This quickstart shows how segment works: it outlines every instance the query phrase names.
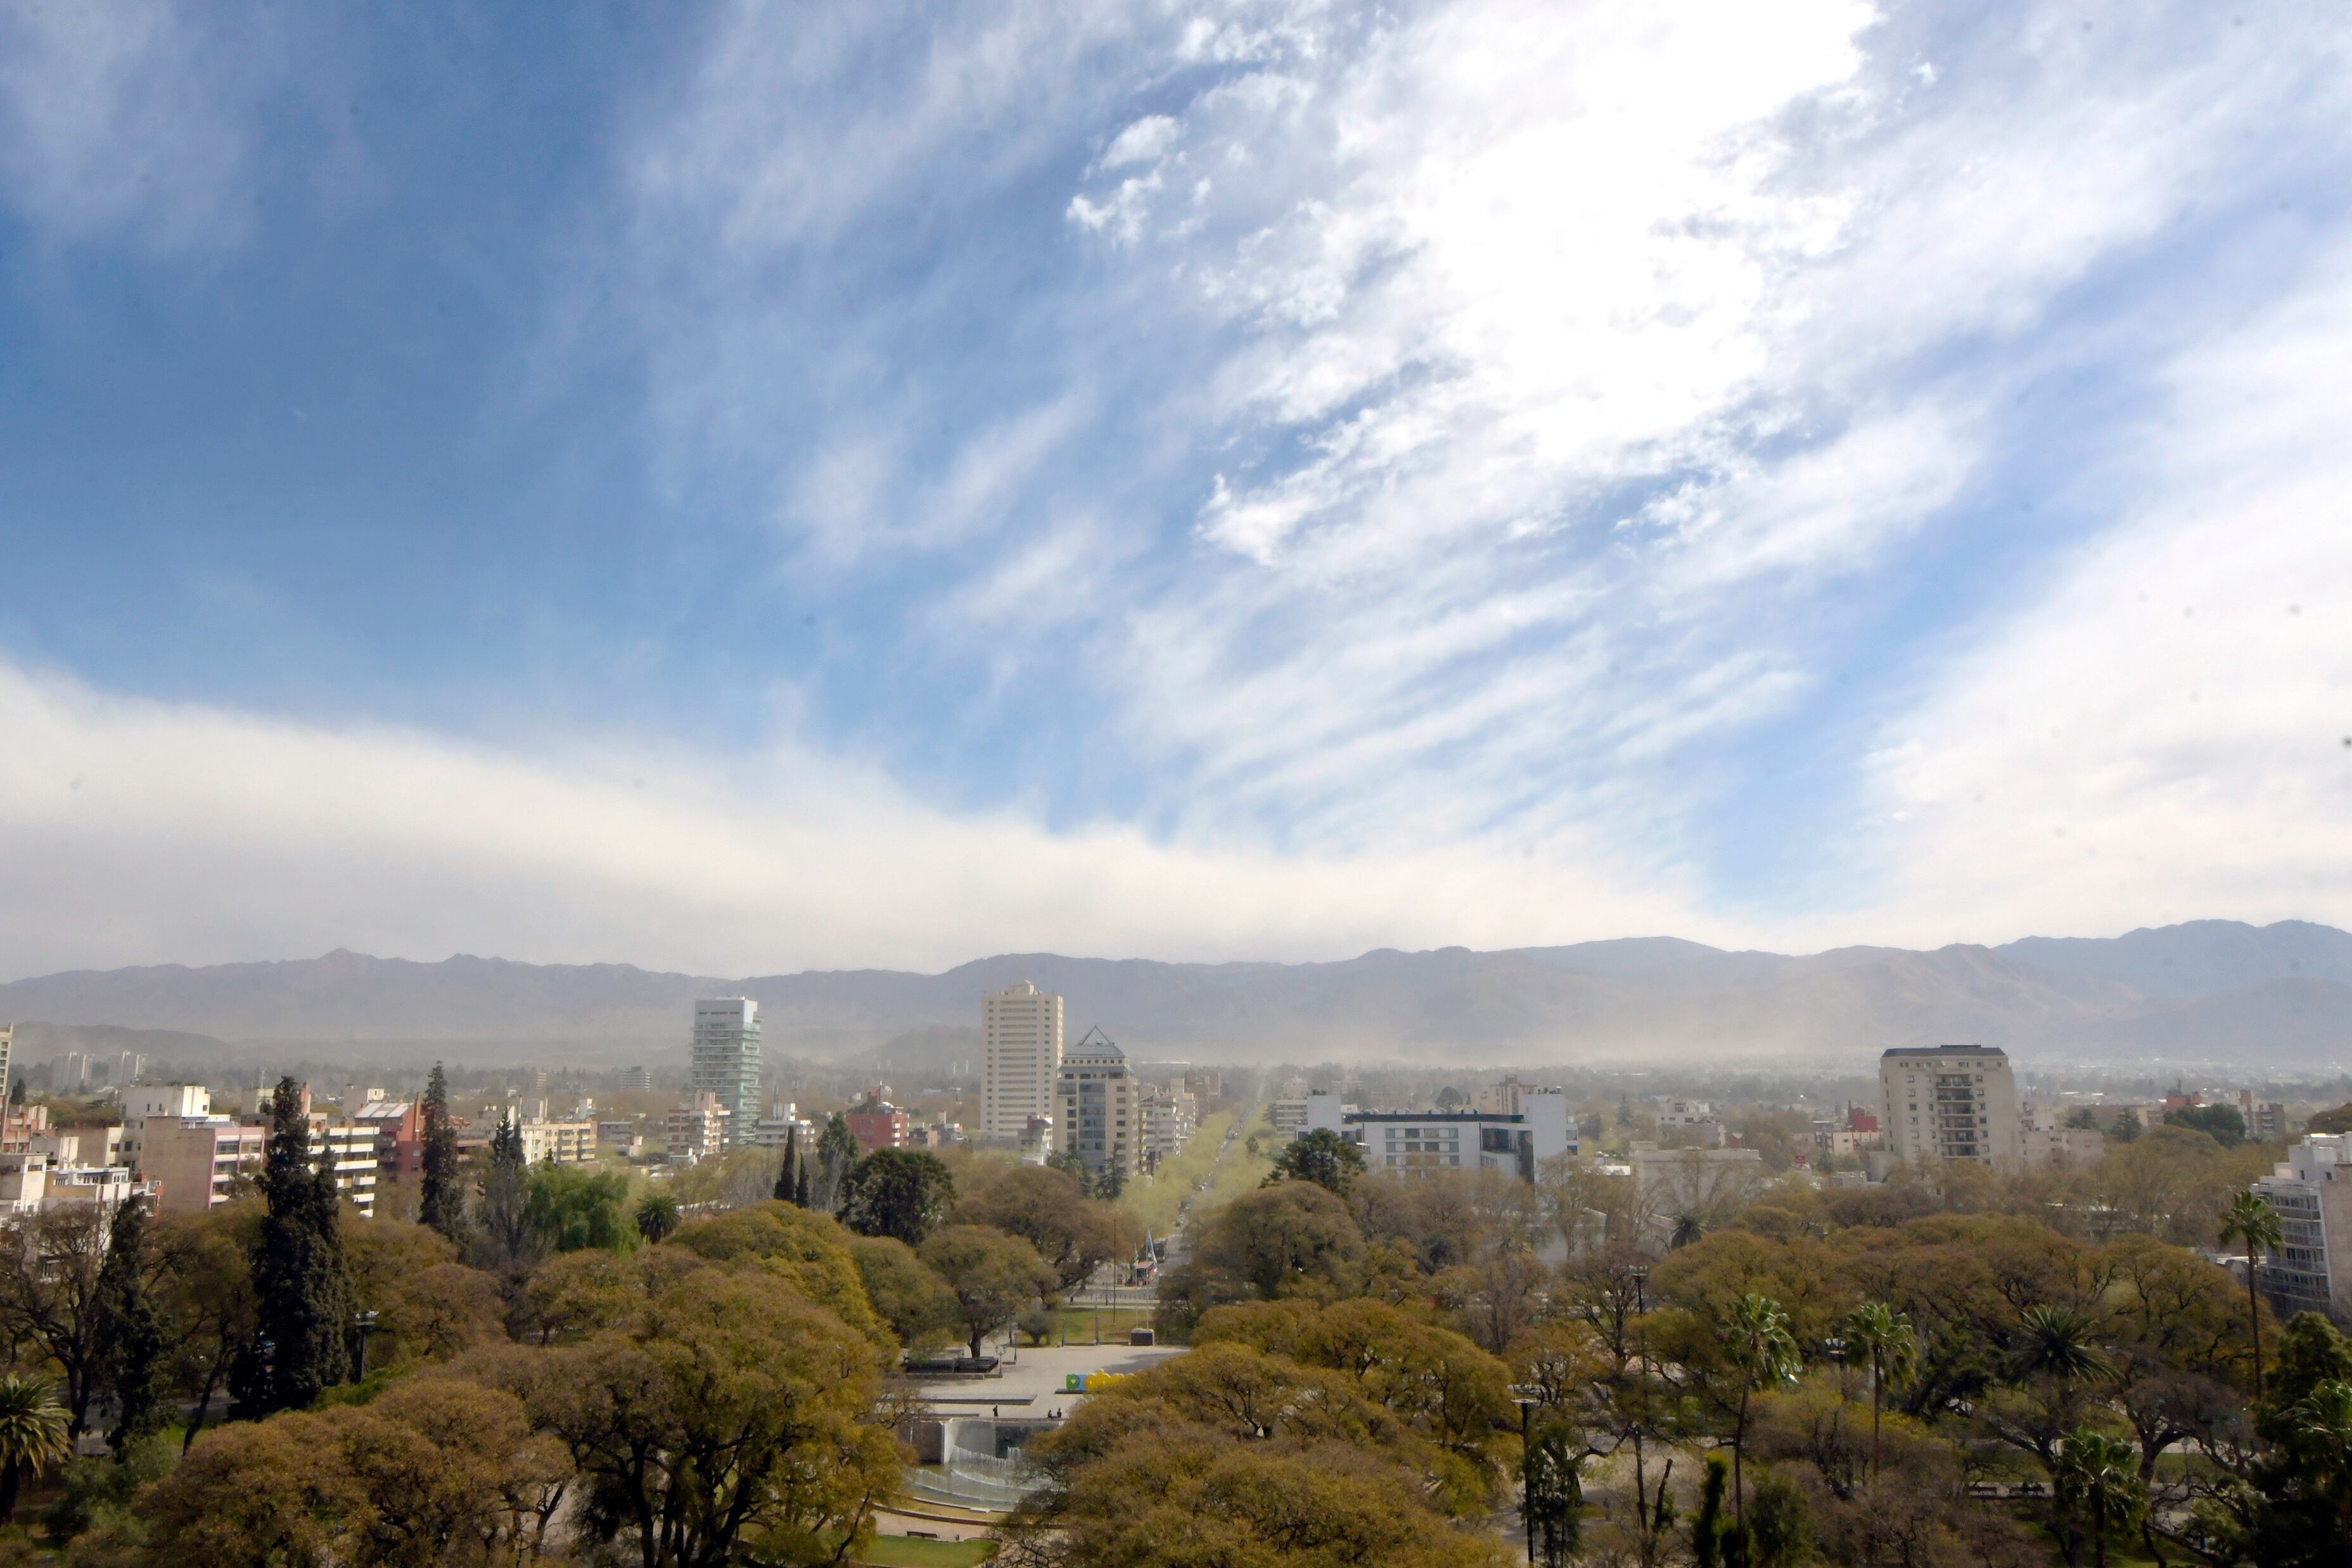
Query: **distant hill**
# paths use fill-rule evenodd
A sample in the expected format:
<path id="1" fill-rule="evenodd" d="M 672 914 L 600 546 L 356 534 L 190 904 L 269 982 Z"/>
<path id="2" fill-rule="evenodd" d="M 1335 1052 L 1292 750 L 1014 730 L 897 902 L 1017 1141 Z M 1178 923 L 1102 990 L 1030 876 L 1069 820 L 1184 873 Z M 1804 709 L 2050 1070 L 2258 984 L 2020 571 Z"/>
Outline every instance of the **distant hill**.
<path id="1" fill-rule="evenodd" d="M 463 956 L 426 964 L 338 951 L 309 961 L 69 972 L 0 985 L 0 1019 L 190 1032 L 243 1048 L 395 1060 L 445 1054 L 478 1061 L 666 1061 L 681 1052 L 695 997 L 741 993 L 761 1000 L 773 1052 L 947 1062 L 975 1051 L 979 996 L 1021 978 L 1065 994 L 1072 1036 L 1094 1023 L 1145 1056 L 1223 1061 L 1377 1057 L 1444 1061 L 1729 1062 L 1849 1058 L 1892 1044 L 1979 1040 L 2046 1057 L 2190 1060 L 2309 1067 L 2352 1061 L 2352 936 L 2323 925 L 2203 921 L 2106 939 L 2032 938 L 1997 947 L 1847 948 L 1804 956 L 1725 951 L 1672 938 L 1641 938 L 1493 952 L 1378 950 L 1335 963 L 1196 965 L 1027 954 L 986 957 L 936 976 L 884 970 L 824 971 L 740 978 L 656 972 L 624 965 L 539 966 Z"/>

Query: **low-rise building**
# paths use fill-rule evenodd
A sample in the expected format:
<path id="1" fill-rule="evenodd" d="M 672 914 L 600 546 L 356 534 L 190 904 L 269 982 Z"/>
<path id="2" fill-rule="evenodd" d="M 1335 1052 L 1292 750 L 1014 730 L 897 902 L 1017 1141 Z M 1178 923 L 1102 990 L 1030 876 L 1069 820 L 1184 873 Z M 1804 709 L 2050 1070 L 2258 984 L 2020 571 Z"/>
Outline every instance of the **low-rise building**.
<path id="1" fill-rule="evenodd" d="M 2311 1134 L 2287 1149 L 2287 1157 L 2275 1166 L 2272 1176 L 2252 1187 L 2267 1199 L 2283 1224 L 2284 1241 L 2275 1257 L 2263 1261 L 2258 1281 L 2283 1319 L 2302 1309 L 2317 1311 L 2341 1323 L 2352 1324 L 2352 1134 Z"/>
<path id="2" fill-rule="evenodd" d="M 2028 1100 L 2020 1103 L 2020 1152 L 2021 1163 L 2029 1168 L 2087 1163 L 2104 1156 L 2105 1136 L 2096 1129 L 2068 1125 L 2068 1114 L 2063 1107 Z"/>
<path id="3" fill-rule="evenodd" d="M 591 1120 L 562 1120 L 541 1119 L 518 1123 L 526 1166 L 550 1163 L 561 1166 L 593 1163 L 597 1155 L 598 1134 L 597 1124 Z"/>
<path id="4" fill-rule="evenodd" d="M 1638 1200 L 1655 1216 L 1669 1216 L 1683 1213 L 1721 1217 L 1745 1206 L 1766 1177 L 1760 1151 L 1744 1148 L 1662 1148 L 1648 1142 L 1633 1144 L 1629 1159 Z"/>
<path id="5" fill-rule="evenodd" d="M 1304 1095 L 1275 1100 L 1269 1103 L 1268 1113 L 1271 1125 L 1276 1135 L 1286 1138 L 1295 1137 L 1307 1129 L 1308 1100 Z"/>
<path id="6" fill-rule="evenodd" d="M 1348 1108 L 1337 1094 L 1316 1092 L 1306 1096 L 1306 1130 L 1329 1130 L 1358 1145 L 1369 1169 L 1411 1175 L 1438 1170 L 1481 1169 L 1502 1171 L 1532 1182 L 1543 1162 L 1578 1152 L 1579 1144 L 1565 1094 L 1556 1090 L 1529 1091 L 1519 1095 L 1520 1111 L 1507 1113 L 1475 1110 L 1423 1111 L 1362 1111 Z"/>
<path id="7" fill-rule="evenodd" d="M 714 1092 L 697 1092 L 689 1103 L 673 1108 L 665 1118 L 666 1144 L 670 1159 L 690 1163 L 722 1154 L 725 1149 L 730 1112 Z"/>
<path id="8" fill-rule="evenodd" d="M 378 1098 L 361 1101 L 351 1121 L 374 1129 L 380 1176 L 397 1180 L 421 1175 L 423 1166 L 424 1135 L 422 1103 L 418 1101 Z"/>
<path id="9" fill-rule="evenodd" d="M 812 1121 L 798 1115 L 795 1102 L 775 1102 L 769 1106 L 756 1124 L 751 1141 L 755 1147 L 782 1148 L 796 1139 L 799 1147 L 814 1152 L 816 1130 Z"/>
<path id="10" fill-rule="evenodd" d="M 881 1148 L 901 1148 L 906 1146 L 913 1119 L 909 1113 L 887 1102 L 885 1089 L 869 1089 L 861 1100 L 844 1112 L 844 1120 L 862 1152 Z"/>
<path id="11" fill-rule="evenodd" d="M 221 1114 L 194 1117 L 149 1118 L 142 1138 L 140 1174 L 158 1186 L 157 1207 L 165 1212 L 199 1213 L 236 1197 L 238 1183 L 257 1177 L 265 1159 L 268 1131 L 259 1125 L 242 1125 Z"/>

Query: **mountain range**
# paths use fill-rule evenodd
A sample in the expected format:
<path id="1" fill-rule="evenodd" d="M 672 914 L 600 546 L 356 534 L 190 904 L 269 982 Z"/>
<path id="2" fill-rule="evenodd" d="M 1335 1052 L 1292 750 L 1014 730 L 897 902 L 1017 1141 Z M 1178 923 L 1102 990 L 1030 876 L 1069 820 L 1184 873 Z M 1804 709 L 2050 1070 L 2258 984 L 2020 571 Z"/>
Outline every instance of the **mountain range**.
<path id="1" fill-rule="evenodd" d="M 857 1059 L 897 1047 L 931 1060 L 977 1049 L 981 994 L 1024 978 L 1064 994 L 1070 1038 L 1094 1024 L 1149 1059 L 1214 1061 L 1387 1059 L 1549 1063 L 1848 1061 L 1887 1046 L 1969 1040 L 2074 1061 L 2164 1060 L 2312 1069 L 2352 1061 L 2352 934 L 2317 924 L 2198 921 L 2105 938 L 2028 938 L 1997 946 L 1853 947 L 1801 956 L 1719 949 L 1665 936 L 1487 952 L 1377 950 L 1341 962 L 1185 964 L 1027 954 L 985 957 L 935 976 L 887 970 L 814 971 L 737 979 L 654 971 L 617 964 L 542 966 L 462 955 L 432 964 L 337 951 L 308 960 L 69 972 L 0 984 L 0 1019 L 17 1019 L 26 1058 L 143 1030 L 178 1060 L 206 1051 L 396 1061 L 440 1055 L 474 1061 L 664 1061 L 681 1055 L 695 998 L 741 994 L 760 1000 L 772 1053 Z"/>

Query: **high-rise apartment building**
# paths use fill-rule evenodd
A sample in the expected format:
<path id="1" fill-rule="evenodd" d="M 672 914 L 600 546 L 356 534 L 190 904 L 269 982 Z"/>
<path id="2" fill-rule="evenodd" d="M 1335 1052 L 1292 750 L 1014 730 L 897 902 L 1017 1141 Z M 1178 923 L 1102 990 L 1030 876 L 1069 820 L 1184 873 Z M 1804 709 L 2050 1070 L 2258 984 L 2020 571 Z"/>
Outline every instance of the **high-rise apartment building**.
<path id="1" fill-rule="evenodd" d="M 2253 1190 L 2267 1199 L 2282 1222 L 2283 1245 L 2261 1265 L 2259 1281 L 2282 1318 L 2310 1309 L 2342 1322 L 2352 1322 L 2352 1134 L 2311 1134 L 2289 1148 L 2269 1179 L 2253 1184 Z"/>
<path id="2" fill-rule="evenodd" d="M 1137 1173 L 1142 1150 L 1142 1130 L 1137 1082 L 1123 1051 L 1098 1030 L 1091 1030 L 1063 1059 L 1058 1071 L 1055 1139 L 1059 1153 L 1076 1153 L 1092 1176 L 1116 1168 L 1122 1181 Z"/>
<path id="3" fill-rule="evenodd" d="M 983 1138 L 1016 1142 L 1023 1137 L 1031 1117 L 1054 1115 L 1058 1073 L 1063 1062 L 1064 1020 L 1063 998 L 1024 981 L 982 998 L 982 1100 L 981 1132 Z"/>
<path id="4" fill-rule="evenodd" d="M 1890 1049 L 1882 1055 L 1881 1080 L 1888 1151 L 1905 1162 L 1969 1159 L 2012 1170 L 2021 1163 L 2020 1108 L 2009 1060 L 2003 1051 L 1977 1044 L 1946 1044 L 1934 1047 Z"/>
<path id="5" fill-rule="evenodd" d="M 0 1024 L 0 1105 L 6 1105 L 12 1061 L 13 1024 Z"/>
<path id="6" fill-rule="evenodd" d="M 733 1146 L 750 1143 L 758 1123 L 761 1060 L 761 1030 L 756 1001 L 742 997 L 698 1000 L 695 1005 L 694 1030 L 690 1054 L 689 1095 L 709 1094 L 728 1114 L 728 1142 Z"/>

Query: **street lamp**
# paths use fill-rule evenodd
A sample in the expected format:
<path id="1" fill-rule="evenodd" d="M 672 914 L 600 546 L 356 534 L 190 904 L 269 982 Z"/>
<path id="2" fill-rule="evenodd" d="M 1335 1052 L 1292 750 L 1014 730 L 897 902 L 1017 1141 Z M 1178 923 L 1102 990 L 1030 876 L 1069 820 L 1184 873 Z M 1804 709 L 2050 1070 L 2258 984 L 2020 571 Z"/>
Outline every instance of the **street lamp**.
<path id="1" fill-rule="evenodd" d="M 1848 1347 L 1844 1338 L 1833 1334 L 1822 1342 L 1822 1353 L 1839 1367 L 1841 1402 L 1846 1397 L 1847 1390 L 1845 1374 L 1848 1354 Z"/>
<path id="2" fill-rule="evenodd" d="M 1649 1266 L 1644 1263 L 1636 1263 L 1630 1266 L 1627 1271 L 1636 1289 L 1637 1300 L 1637 1312 L 1646 1312 L 1646 1281 L 1650 1271 Z"/>
<path id="3" fill-rule="evenodd" d="M 368 1337 L 377 1325 L 379 1314 L 373 1311 L 363 1311 L 355 1314 L 354 1326 L 358 1334 L 358 1352 L 355 1382 L 363 1381 L 366 1375 L 366 1359 Z"/>
<path id="4" fill-rule="evenodd" d="M 1541 1402 L 1542 1390 L 1535 1385 L 1513 1385 L 1509 1391 L 1520 1411 L 1522 1443 L 1522 1500 L 1521 1511 L 1528 1562 L 1531 1566 L 1536 1561 L 1534 1513 L 1531 1422 L 1532 1410 Z"/>

